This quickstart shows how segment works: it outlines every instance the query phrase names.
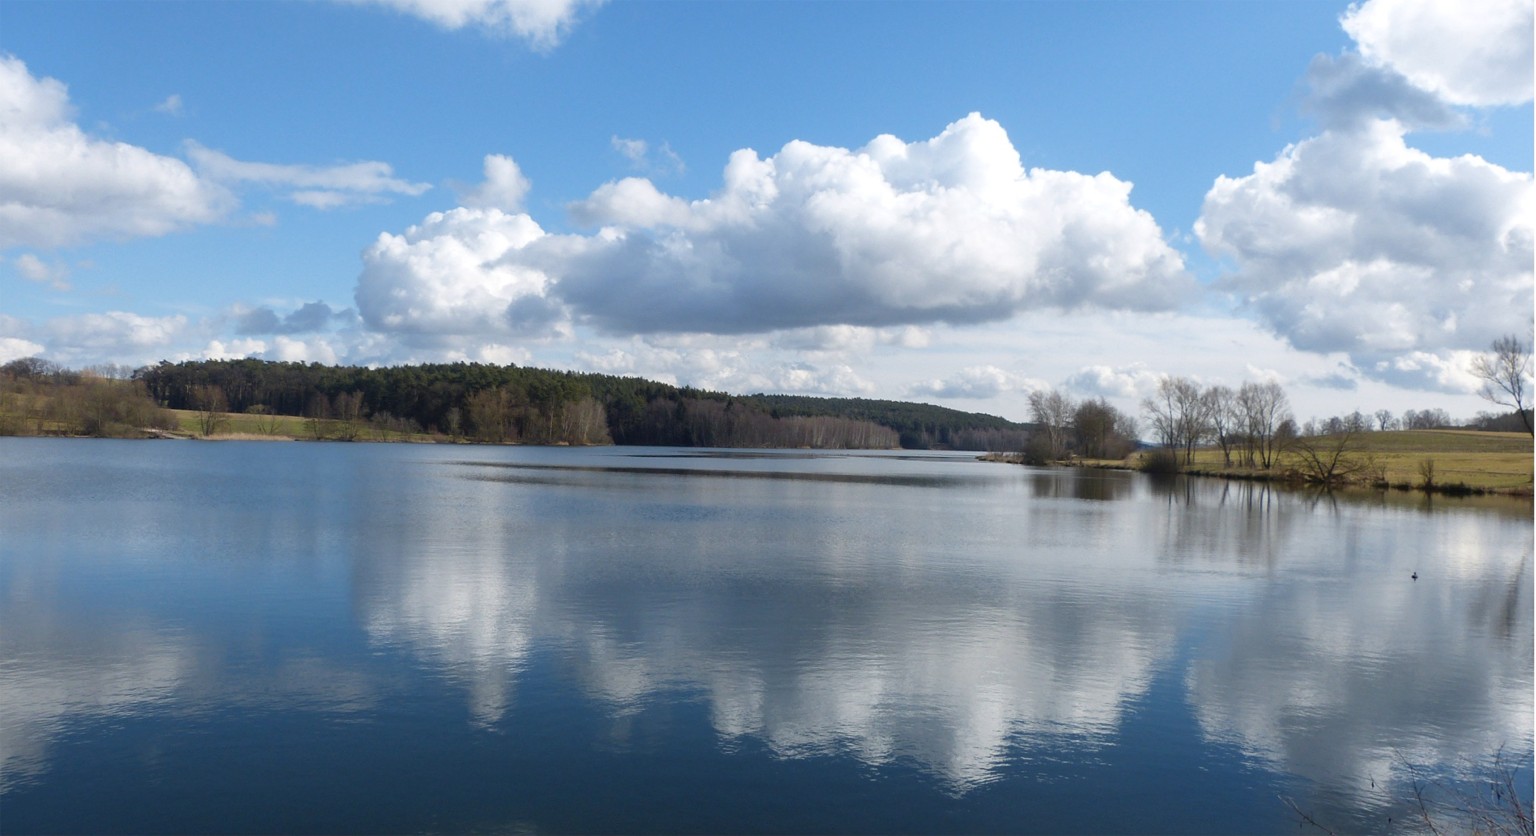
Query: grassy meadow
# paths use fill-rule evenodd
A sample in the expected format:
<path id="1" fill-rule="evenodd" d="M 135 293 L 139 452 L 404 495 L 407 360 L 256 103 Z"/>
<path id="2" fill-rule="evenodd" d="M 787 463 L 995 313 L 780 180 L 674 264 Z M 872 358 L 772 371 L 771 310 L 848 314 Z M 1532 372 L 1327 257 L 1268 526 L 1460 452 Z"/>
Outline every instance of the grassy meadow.
<path id="1" fill-rule="evenodd" d="M 1350 483 L 1362 485 L 1385 485 L 1399 489 L 1424 488 L 1427 468 L 1432 467 L 1430 487 L 1458 489 L 1459 485 L 1474 491 L 1531 495 L 1533 480 L 1533 439 L 1529 434 L 1449 429 L 1355 433 L 1345 441 L 1342 455 L 1360 466 Z M 1238 478 L 1271 478 L 1304 470 L 1300 454 L 1293 449 L 1281 452 L 1271 472 L 1226 467 L 1220 449 L 1211 447 L 1196 450 L 1190 472 Z M 1305 439 L 1318 448 L 1331 450 L 1341 439 L 1337 435 Z M 1128 462 L 1135 467 L 1144 453 L 1137 453 Z"/>
<path id="2" fill-rule="evenodd" d="M 209 416 L 201 411 L 172 409 L 167 411 L 174 417 L 177 435 L 215 440 L 340 440 L 406 442 L 430 442 L 447 440 L 444 436 L 392 430 L 364 422 L 349 422 L 332 419 L 316 420 L 297 416 L 238 413 L 218 413 L 209 433 L 205 433 Z"/>

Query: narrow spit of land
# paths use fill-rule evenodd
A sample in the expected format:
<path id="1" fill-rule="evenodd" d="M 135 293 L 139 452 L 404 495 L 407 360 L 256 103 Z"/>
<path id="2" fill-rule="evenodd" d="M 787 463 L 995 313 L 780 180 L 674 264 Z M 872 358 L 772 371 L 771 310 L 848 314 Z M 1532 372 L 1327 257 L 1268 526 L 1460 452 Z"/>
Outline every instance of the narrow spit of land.
<path id="1" fill-rule="evenodd" d="M 1487 493 L 1531 497 L 1536 460 L 1530 434 L 1444 429 L 1355 433 L 1347 437 L 1329 436 L 1302 439 L 1279 453 L 1273 468 L 1265 469 L 1229 465 L 1220 448 L 1210 447 L 1196 449 L 1192 462 L 1180 465 L 1179 472 L 1220 478 L 1299 483 L 1315 481 L 1306 463 L 1302 443 L 1319 453 L 1338 456 L 1344 473 L 1334 486 L 1458 493 Z M 1071 466 L 1144 470 L 1152 453 L 1141 450 L 1122 460 L 1076 459 L 1061 463 Z M 990 460 L 1019 461 L 1008 454 L 988 454 Z"/>

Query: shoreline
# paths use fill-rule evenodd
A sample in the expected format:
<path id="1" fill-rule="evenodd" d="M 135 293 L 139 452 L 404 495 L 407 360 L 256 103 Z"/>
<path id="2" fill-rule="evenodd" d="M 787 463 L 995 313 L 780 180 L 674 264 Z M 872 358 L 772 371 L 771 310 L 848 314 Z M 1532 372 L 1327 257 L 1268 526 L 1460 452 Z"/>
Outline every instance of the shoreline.
<path id="1" fill-rule="evenodd" d="M 1176 475 L 1220 479 L 1230 481 L 1260 482 L 1295 488 L 1315 487 L 1330 490 L 1393 492 L 1411 492 L 1454 497 L 1479 496 L 1498 496 L 1530 500 L 1536 499 L 1536 494 L 1530 484 L 1512 487 L 1494 487 L 1468 484 L 1462 481 L 1427 484 L 1402 481 L 1391 482 L 1384 479 L 1364 479 L 1343 481 L 1330 486 L 1311 481 L 1292 469 L 1267 471 L 1231 469 L 1181 465 L 1176 472 L 1154 475 Z M 1145 474 L 1143 469 L 1128 461 L 1092 460 L 1060 460 L 1036 467 L 1048 468 L 1115 470 Z M 1021 465 L 1026 464 L 1017 453 L 987 453 L 977 458 L 982 461 Z"/>
<path id="2" fill-rule="evenodd" d="M 629 445 L 614 443 L 585 443 L 565 441 L 542 442 L 508 441 L 484 441 L 465 437 L 453 438 L 445 436 L 384 437 L 363 433 L 351 438 L 329 436 L 320 438 L 279 433 L 275 434 L 232 432 L 206 435 L 190 432 L 142 428 L 137 435 L 90 435 L 47 432 L 43 433 L 8 434 L 0 433 L 0 438 L 31 438 L 73 440 L 182 441 L 215 443 L 226 442 L 286 442 L 309 443 L 448 445 L 502 447 L 565 447 L 586 448 L 635 446 L 644 447 L 657 445 Z M 909 448 L 891 447 L 819 447 L 797 446 L 727 447 L 696 447 L 678 445 L 676 449 L 807 450 L 836 451 L 900 451 Z M 960 451 L 943 448 L 928 448 L 926 452 L 974 453 L 978 451 Z"/>

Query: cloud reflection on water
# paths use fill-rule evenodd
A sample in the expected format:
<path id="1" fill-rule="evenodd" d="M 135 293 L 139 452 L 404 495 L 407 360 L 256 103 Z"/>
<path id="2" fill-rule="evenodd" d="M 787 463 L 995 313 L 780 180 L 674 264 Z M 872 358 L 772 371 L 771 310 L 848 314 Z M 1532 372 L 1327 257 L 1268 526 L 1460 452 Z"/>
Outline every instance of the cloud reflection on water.
<path id="1" fill-rule="evenodd" d="M 109 632 L 74 628 L 17 601 L 5 601 L 7 626 L 0 670 L 0 783 L 0 791 L 35 777 L 48 769 L 48 749 L 51 741 L 66 732 L 70 722 L 82 716 L 105 717 L 134 714 L 171 701 L 194 663 L 194 651 L 184 637 L 169 636 L 136 619 L 114 624 Z"/>
<path id="2" fill-rule="evenodd" d="M 729 751 L 755 741 L 782 758 L 849 755 L 873 766 L 916 763 L 956 795 L 1019 771 L 1019 762 L 1093 760 L 1112 748 L 1158 681 L 1174 681 L 1205 742 L 1234 748 L 1277 771 L 1371 799 L 1362 782 L 1401 776 L 1393 757 L 1440 765 L 1531 740 L 1532 644 L 1528 517 L 1381 502 L 1331 501 L 1250 484 L 1150 481 L 1131 474 L 1033 470 L 975 463 L 767 456 L 737 461 L 755 476 L 719 478 L 724 459 L 624 468 L 613 451 L 455 451 L 456 463 L 414 449 L 424 464 L 325 448 L 343 461 L 315 469 L 324 478 L 259 485 L 264 505 L 220 499 L 193 521 L 157 493 L 91 506 L 126 555 L 47 558 L 19 551 L 4 569 L 0 772 L 12 783 L 46 770 L 49 747 L 71 727 L 95 718 L 163 712 L 316 711 L 368 719 L 399 687 L 344 645 L 349 628 L 374 652 L 416 660 L 412 677 L 458 687 L 476 733 L 514 728 L 538 658 L 558 660 L 537 670 L 573 684 L 621 727 L 626 719 L 680 700 L 703 704 L 717 745 Z M 132 583 L 122 603 L 61 626 L 60 613 L 92 610 L 76 587 L 103 565 Z M 566 454 L 598 465 L 488 468 L 470 455 L 555 461 Z M 12 536 L 36 526 L 42 543 L 68 527 L 27 515 L 7 517 Z M 147 577 L 189 584 L 173 601 L 160 601 Z M 278 632 L 300 621 L 333 633 Z M 795 468 L 821 469 L 815 479 L 794 478 Z M 222 611 L 191 618 L 191 604 Z M 212 589 L 228 600 L 199 602 Z"/>
<path id="3" fill-rule="evenodd" d="M 1183 651 L 1195 610 L 1215 605 L 1229 622 L 1194 653 L 1182 680 L 1203 734 L 1317 782 L 1388 774 L 1384 752 L 1422 749 L 1438 755 L 1494 751 L 1511 729 L 1530 737 L 1530 641 L 1497 644 L 1465 624 L 1480 611 L 1477 583 L 1500 562 L 1492 537 L 1505 530 L 1473 515 L 1381 514 L 1253 484 L 1191 483 L 1161 491 L 1125 474 L 1029 473 L 1022 493 L 991 487 L 1007 499 L 981 509 L 945 508 L 859 480 L 731 481 L 648 471 L 619 474 L 635 482 L 581 511 L 492 523 L 456 540 L 474 543 L 474 557 L 445 560 L 432 544 L 399 555 L 401 584 L 370 589 L 368 624 L 394 624 L 388 635 L 452 666 L 468 665 L 475 695 L 507 688 L 529 644 L 558 643 L 585 690 L 620 715 L 682 690 L 701 693 L 722 746 L 750 735 L 784 758 L 843 752 L 875 765 L 914 759 L 960 791 L 995 778 L 1011 747 L 1054 746 L 1084 753 L 1110 740 L 1158 671 Z M 1444 547 L 1433 572 L 1455 576 L 1428 610 L 1402 596 L 1429 594 L 1429 583 L 1367 596 L 1375 572 L 1406 580 L 1412 561 L 1393 550 L 1402 542 Z M 467 490 L 488 518 L 524 485 L 483 483 Z M 539 490 L 588 492 L 587 473 L 562 474 L 554 467 Z M 1529 598 L 1505 609 L 1529 631 Z M 1429 722 L 1449 702 L 1461 707 Z M 765 506 L 789 516 L 763 519 Z"/>
<path id="4" fill-rule="evenodd" d="M 1126 703 L 1142 693 L 1176 638 L 1179 615 L 1131 589 L 1135 578 L 1101 574 L 1091 589 L 1030 582 L 1031 551 L 1018 532 L 1056 525 L 1047 514 L 1005 525 L 975 524 L 995 515 L 996 507 L 954 513 L 957 531 L 937 537 L 934 515 L 946 493 L 904 490 L 893 494 L 911 513 L 889 507 L 892 485 L 964 484 L 934 476 L 792 480 L 784 472 L 761 479 L 718 480 L 709 468 L 683 476 L 646 469 L 596 476 L 609 482 L 593 492 L 591 469 L 545 469 L 539 486 L 488 481 L 471 466 L 436 513 L 404 525 L 395 553 L 361 567 L 365 625 L 375 640 L 408 646 L 466 681 L 476 721 L 491 726 L 513 704 L 509 692 L 532 644 L 557 645 L 583 689 L 621 715 L 679 690 L 702 693 L 721 743 L 752 735 L 784 758 L 846 751 L 873 765 L 911 758 L 959 789 L 990 779 L 1012 745 L 1029 746 L 1035 736 L 1072 737 L 1076 746 L 1100 746 L 1114 734 Z"/>

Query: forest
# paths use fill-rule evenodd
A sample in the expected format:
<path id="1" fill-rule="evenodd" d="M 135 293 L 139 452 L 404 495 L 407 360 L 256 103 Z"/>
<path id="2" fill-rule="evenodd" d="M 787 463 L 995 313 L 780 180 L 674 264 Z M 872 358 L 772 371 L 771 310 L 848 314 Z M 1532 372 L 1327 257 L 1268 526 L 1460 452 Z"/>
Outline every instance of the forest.
<path id="1" fill-rule="evenodd" d="M 250 359 L 167 362 L 134 370 L 113 366 L 74 371 L 36 357 L 0 365 L 0 434 L 120 435 L 175 425 L 165 410 L 190 410 L 209 416 L 208 435 L 220 414 L 304 417 L 321 437 L 358 438 L 368 429 L 488 443 L 592 444 L 839 449 L 949 449 L 978 451 L 1020 449 L 1030 428 L 1001 418 L 922 404 L 877 400 L 770 395 L 735 396 L 635 378 L 466 362 L 372 368 Z"/>

